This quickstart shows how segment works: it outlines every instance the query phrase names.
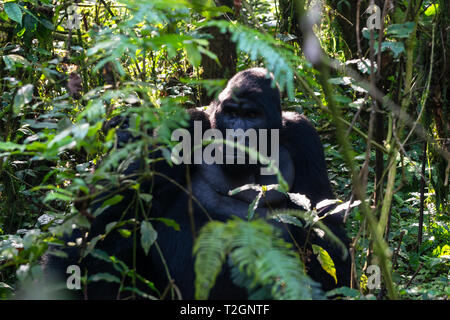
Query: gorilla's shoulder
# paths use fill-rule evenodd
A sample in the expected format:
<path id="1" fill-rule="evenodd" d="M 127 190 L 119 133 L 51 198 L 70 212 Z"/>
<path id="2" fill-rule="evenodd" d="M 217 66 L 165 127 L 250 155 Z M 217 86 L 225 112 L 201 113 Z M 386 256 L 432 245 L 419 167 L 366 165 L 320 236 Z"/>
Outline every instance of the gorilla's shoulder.
<path id="1" fill-rule="evenodd" d="M 311 122 L 307 117 L 302 114 L 297 113 L 299 112 L 289 111 L 283 111 L 282 114 L 283 123 L 283 127 L 287 127 L 295 125 L 302 125 L 310 127 L 314 127 L 313 126 Z"/>
<path id="2" fill-rule="evenodd" d="M 296 141 L 295 137 L 301 135 L 308 135 L 308 142 L 312 142 L 316 146 L 318 146 L 319 137 L 317 132 L 310 120 L 305 116 L 297 112 L 287 111 L 282 111 L 282 123 L 284 134 L 289 136 L 291 141 Z"/>
<path id="3" fill-rule="evenodd" d="M 192 121 L 193 120 L 201 120 L 201 121 L 209 119 L 206 113 L 206 107 L 195 107 L 197 108 L 193 108 L 187 109 L 187 112 L 190 116 Z"/>
<path id="4" fill-rule="evenodd" d="M 203 130 L 207 130 L 207 129 L 211 128 L 211 124 L 209 116 L 205 107 L 198 107 L 196 108 L 192 108 L 187 110 L 188 115 L 189 114 L 191 123 L 189 129 L 192 129 L 192 124 L 196 121 L 201 121 Z"/>

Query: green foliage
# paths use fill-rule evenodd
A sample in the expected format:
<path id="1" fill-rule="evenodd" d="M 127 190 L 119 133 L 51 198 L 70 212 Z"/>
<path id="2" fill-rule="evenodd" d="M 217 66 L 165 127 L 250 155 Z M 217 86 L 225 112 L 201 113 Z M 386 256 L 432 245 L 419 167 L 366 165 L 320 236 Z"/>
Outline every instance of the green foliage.
<path id="1" fill-rule="evenodd" d="M 21 25 L 22 23 L 22 12 L 20 7 L 17 3 L 11 2 L 7 2 L 4 4 L 4 8 L 5 12 L 10 19 L 17 22 Z"/>
<path id="2" fill-rule="evenodd" d="M 144 251 L 147 255 L 150 248 L 153 244 L 157 238 L 157 233 L 154 229 L 150 222 L 146 221 L 142 221 L 141 224 L 141 244 Z"/>
<path id="3" fill-rule="evenodd" d="M 257 220 L 246 222 L 236 218 L 225 223 L 221 222 L 210 222 L 202 228 L 194 246 L 196 281 L 195 279 L 196 299 L 206 299 L 224 263 L 226 256 L 230 256 L 231 265 L 235 267 L 250 280 L 247 287 L 250 291 L 257 286 L 268 286 L 272 297 L 276 299 L 312 299 L 317 285 L 306 275 L 299 256 L 291 247 L 291 244 L 284 242 L 275 231 L 272 226 L 262 220 Z"/>
<path id="4" fill-rule="evenodd" d="M 225 85 L 225 79 L 202 79 L 202 69 L 205 55 L 218 62 L 218 57 L 210 49 L 211 39 L 205 30 L 213 26 L 229 33 L 237 48 L 239 70 L 254 66 L 264 66 L 272 72 L 278 85 L 287 95 L 282 108 L 305 113 L 318 129 L 325 147 L 325 155 L 335 194 L 344 199 L 354 199 L 354 192 L 329 113 L 317 106 L 329 106 L 317 77 L 319 73 L 303 58 L 301 37 L 280 30 L 285 18 L 279 1 L 245 1 L 237 22 L 219 19 L 224 12 L 233 13 L 233 9 L 214 6 L 213 1 L 163 0 L 129 0 L 98 2 L 87 2 L 79 11 L 83 18 L 80 29 L 69 31 L 66 24 L 68 1 L 14 1 L 0 3 L 0 299 L 13 297 L 19 284 L 38 279 L 40 272 L 39 259 L 50 244 L 65 247 L 56 237 L 72 231 L 72 224 L 89 231 L 90 221 L 74 204 L 86 204 L 103 192 L 120 187 L 136 191 L 135 203 L 141 207 L 152 203 L 152 194 L 140 190 L 142 179 L 151 175 L 147 168 L 151 161 L 170 161 L 171 131 L 187 124 L 185 108 L 198 105 L 200 88 L 205 87 L 212 95 Z M 436 76 L 444 69 L 443 58 L 449 50 L 445 38 L 432 30 L 445 30 L 449 5 L 444 1 L 422 1 L 415 20 L 401 2 L 389 13 L 381 46 L 381 66 L 375 65 L 377 87 L 389 98 L 399 103 L 398 97 L 412 96 L 408 113 L 437 141 L 429 145 L 426 158 L 425 220 L 422 243 L 418 245 L 418 223 L 421 147 L 416 143 L 424 138 L 416 134 L 406 143 L 399 163 L 391 211 L 388 244 L 397 259 L 393 265 L 394 280 L 402 299 L 441 299 L 450 297 L 448 246 L 450 239 L 448 211 L 448 192 L 445 183 L 447 163 L 431 149 L 447 139 L 434 121 L 448 114 L 445 77 Z M 259 192 L 248 211 L 248 221 L 212 222 L 204 227 L 196 244 L 196 291 L 199 298 L 206 298 L 218 274 L 227 260 L 235 281 L 248 289 L 252 297 L 285 299 L 322 297 L 304 273 L 302 264 L 295 252 L 279 239 L 274 229 L 257 215 L 258 204 L 266 191 L 274 189 L 287 193 L 287 182 L 278 172 L 278 186 L 250 186 Z M 368 158 L 366 201 L 374 208 L 375 148 L 366 153 L 368 130 L 372 97 L 368 94 L 370 86 L 362 81 L 371 77 L 369 44 L 370 32 L 361 29 L 363 53 L 351 52 L 348 36 L 337 27 L 344 9 L 351 8 L 350 1 L 337 1 L 336 6 L 326 5 L 321 23 L 315 30 L 326 53 L 359 73 L 360 79 L 337 68 L 330 80 L 335 98 L 349 125 L 346 137 L 355 151 L 355 162 L 360 169 Z M 170 219 L 151 217 L 142 209 L 142 220 L 120 219 L 111 223 L 103 233 L 86 245 L 85 253 L 112 264 L 122 277 L 145 285 L 155 297 L 134 287 L 121 287 L 120 293 L 152 299 L 162 296 L 150 280 L 135 273 L 132 267 L 97 250 L 95 245 L 114 231 L 127 238 L 135 236 L 147 253 L 159 238 L 151 224 L 156 220 L 176 230 L 185 227 Z M 358 208 L 350 212 L 351 205 L 344 203 L 340 209 L 346 216 L 348 231 L 356 241 L 354 251 L 356 282 L 365 277 L 363 270 L 373 238 L 366 229 L 366 218 Z M 322 229 L 330 240 L 342 246 L 322 223 L 317 212 L 301 195 L 287 194 L 288 198 L 305 210 L 271 212 L 268 218 L 297 227 Z M 104 130 L 104 123 L 117 114 L 130 115 L 130 130 L 136 140 L 118 149 L 114 129 Z M 413 58 L 414 73 L 412 91 L 404 92 L 406 57 L 409 36 L 417 29 Z M 380 100 L 378 106 L 386 118 L 384 149 L 396 145 L 393 133 L 395 115 Z M 148 160 L 136 182 L 122 173 L 136 157 Z M 326 295 L 338 294 L 350 299 L 375 298 L 353 289 L 341 288 Z M 420 116 L 420 109 L 427 73 L 432 71 L 433 81 L 424 113 Z M 86 212 L 97 217 L 108 207 L 121 201 L 121 195 L 114 194 L 108 199 L 102 199 L 97 212 Z M 79 99 L 66 86 L 73 71 L 81 77 Z M 333 264 L 322 249 L 316 247 L 323 268 L 333 276 Z M 84 281 L 123 281 L 109 274 L 96 274 Z M 164 159 L 149 159 L 155 147 L 163 151 Z M 373 51 L 378 59 L 378 31 Z M 65 257 L 63 250 L 53 250 L 52 254 Z M 430 47 L 435 42 L 436 53 L 430 57 Z M 158 130 L 158 138 L 147 133 L 154 129 Z M 240 192 L 249 185 L 231 191 Z"/>
<path id="5" fill-rule="evenodd" d="M 206 24 L 208 26 L 215 26 L 220 28 L 223 33 L 229 31 L 232 35 L 232 41 L 236 42 L 238 50 L 245 52 L 251 60 L 256 60 L 261 59 L 268 70 L 273 73 L 276 82 L 279 86 L 281 91 L 286 90 L 289 99 L 293 99 L 294 95 L 294 65 L 300 61 L 299 57 L 294 55 L 291 48 L 287 45 L 279 42 L 274 39 L 270 35 L 262 33 L 254 29 L 241 25 L 237 25 L 221 20 L 223 21 L 212 21 Z"/>
<path id="6" fill-rule="evenodd" d="M 321 247 L 313 244 L 312 246 L 314 254 L 318 255 L 318 260 L 322 267 L 326 272 L 332 276 L 336 283 L 337 283 L 336 269 L 333 261 L 331 257 L 327 251 Z"/>

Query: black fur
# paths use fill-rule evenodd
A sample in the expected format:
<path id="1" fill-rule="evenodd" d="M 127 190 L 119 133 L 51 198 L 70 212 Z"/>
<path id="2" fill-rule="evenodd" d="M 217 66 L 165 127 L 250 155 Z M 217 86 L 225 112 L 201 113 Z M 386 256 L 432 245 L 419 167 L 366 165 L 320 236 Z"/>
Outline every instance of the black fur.
<path id="1" fill-rule="evenodd" d="M 304 194 L 310 199 L 313 206 L 322 200 L 334 198 L 327 174 L 323 150 L 318 134 L 306 117 L 290 112 L 281 112 L 279 89 L 272 86 L 272 81 L 265 69 L 256 68 L 240 72 L 230 80 L 227 87 L 215 102 L 210 105 L 207 111 L 190 110 L 191 121 L 202 120 L 204 131 L 210 127 L 220 129 L 239 127 L 243 129 L 254 128 L 281 128 L 280 142 L 295 170 L 293 176 L 284 178 L 290 181 L 291 187 L 290 192 Z M 150 218 L 161 217 L 175 220 L 182 229 L 177 231 L 161 222 L 152 219 L 152 225 L 158 233 L 157 241 L 175 283 L 184 299 L 194 299 L 194 272 L 193 267 L 191 223 L 188 211 L 188 196 L 184 191 L 160 176 L 154 176 L 154 180 L 141 184 L 142 192 L 152 192 L 153 196 Z M 207 210 L 212 218 L 224 221 L 229 217 L 229 211 L 245 217 L 250 200 L 244 197 L 232 198 L 219 190 L 223 185 L 224 191 L 232 189 L 232 185 L 225 185 L 225 180 L 235 184 L 244 180 L 249 171 L 237 169 L 239 174 L 235 177 L 225 172 L 223 177 L 220 168 L 209 172 L 207 168 L 196 165 L 185 166 L 181 165 L 172 167 L 162 161 L 153 169 L 175 180 L 183 187 L 187 186 L 186 173 L 187 169 L 192 180 L 193 193 Z M 350 259 L 341 260 L 342 252 L 334 244 L 311 233 L 310 241 L 323 247 L 330 253 L 336 265 L 338 281 L 337 286 L 332 278 L 321 267 L 314 255 L 309 255 L 307 266 L 308 274 L 315 280 L 321 283 L 323 289 L 328 290 L 338 286 L 349 285 L 350 279 Z M 155 244 L 151 248 L 147 257 L 138 244 L 136 262 L 137 272 L 154 283 L 161 293 L 168 287 L 167 274 Z M 116 257 L 132 268 L 133 237 L 126 239 L 115 232 L 98 242 L 96 247 Z M 133 199 L 133 193 L 125 190 L 123 201 L 105 211 L 93 221 L 88 240 L 105 231 L 105 227 L 109 222 L 118 221 Z M 218 279 L 210 295 L 210 299 L 247 299 L 247 291 L 235 285 L 231 280 L 229 268 L 225 267 Z M 46 274 L 50 277 L 56 274 L 64 278 L 66 265 L 78 264 L 79 254 L 75 249 L 70 249 L 68 260 L 48 255 L 44 256 L 44 267 Z M 88 299 L 117 299 L 118 284 L 101 281 L 90 283 L 86 291 Z M 88 255 L 81 263 L 82 271 L 87 270 L 90 275 L 105 272 L 118 275 L 117 271 L 110 264 Z M 340 217 L 335 215 L 325 219 L 325 223 L 347 246 L 349 241 L 344 231 Z M 208 220 L 202 209 L 193 201 L 195 228 L 197 232 Z M 304 230 L 290 226 L 291 231 L 301 245 L 305 242 L 306 234 Z M 246 108 L 256 107 L 261 111 L 254 117 L 238 116 Z M 280 197 L 274 201 L 274 207 L 297 207 L 284 198 Z M 119 138 L 124 144 L 130 136 L 126 134 L 126 126 L 122 125 Z M 127 173 L 136 173 L 142 163 L 138 161 L 130 166 Z M 157 294 L 141 283 L 137 287 L 143 291 L 156 296 Z M 129 211 L 127 218 L 134 217 L 134 209 Z M 255 176 L 256 182 L 262 177 Z M 284 230 L 286 240 L 290 240 Z M 101 200 L 92 210 L 101 204 Z M 123 123 L 116 119 L 117 124 Z M 122 293 L 121 298 L 128 294 Z M 188 129 L 192 132 L 192 126 Z"/>

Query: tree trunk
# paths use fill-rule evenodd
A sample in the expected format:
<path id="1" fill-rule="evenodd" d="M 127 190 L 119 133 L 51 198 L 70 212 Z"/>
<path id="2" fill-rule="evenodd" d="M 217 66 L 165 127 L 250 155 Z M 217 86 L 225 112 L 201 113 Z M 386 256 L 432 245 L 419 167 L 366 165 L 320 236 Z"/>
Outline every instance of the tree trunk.
<path id="1" fill-rule="evenodd" d="M 204 29 L 204 32 L 212 36 L 209 40 L 209 50 L 217 55 L 220 65 L 216 61 L 205 55 L 202 56 L 202 66 L 203 68 L 202 79 L 210 79 L 231 78 L 236 72 L 236 62 L 237 58 L 236 49 L 236 45 L 231 40 L 231 34 L 227 32 L 226 34 L 221 33 L 219 29 L 215 27 L 209 27 Z M 206 90 L 202 89 L 200 96 L 201 105 L 207 105 L 215 98 L 207 94 Z M 216 0 L 216 5 L 221 6 L 225 5 L 233 9 L 233 0 Z M 222 16 L 220 19 L 230 18 L 234 20 L 234 15 L 227 12 L 226 16 Z"/>

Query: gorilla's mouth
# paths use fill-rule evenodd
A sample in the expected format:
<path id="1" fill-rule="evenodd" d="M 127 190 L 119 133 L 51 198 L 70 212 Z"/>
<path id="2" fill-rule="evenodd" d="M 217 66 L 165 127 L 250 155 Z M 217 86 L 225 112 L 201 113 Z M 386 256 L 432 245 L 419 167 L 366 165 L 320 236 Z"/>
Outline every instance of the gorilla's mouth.
<path id="1" fill-rule="evenodd" d="M 224 145 L 220 145 L 219 147 L 218 145 L 219 152 L 223 155 L 223 159 L 225 164 L 256 164 L 256 161 L 250 162 L 251 157 L 249 153 L 243 150 L 242 149 L 249 146 L 243 145 L 240 146 L 242 147 L 224 147 Z"/>

